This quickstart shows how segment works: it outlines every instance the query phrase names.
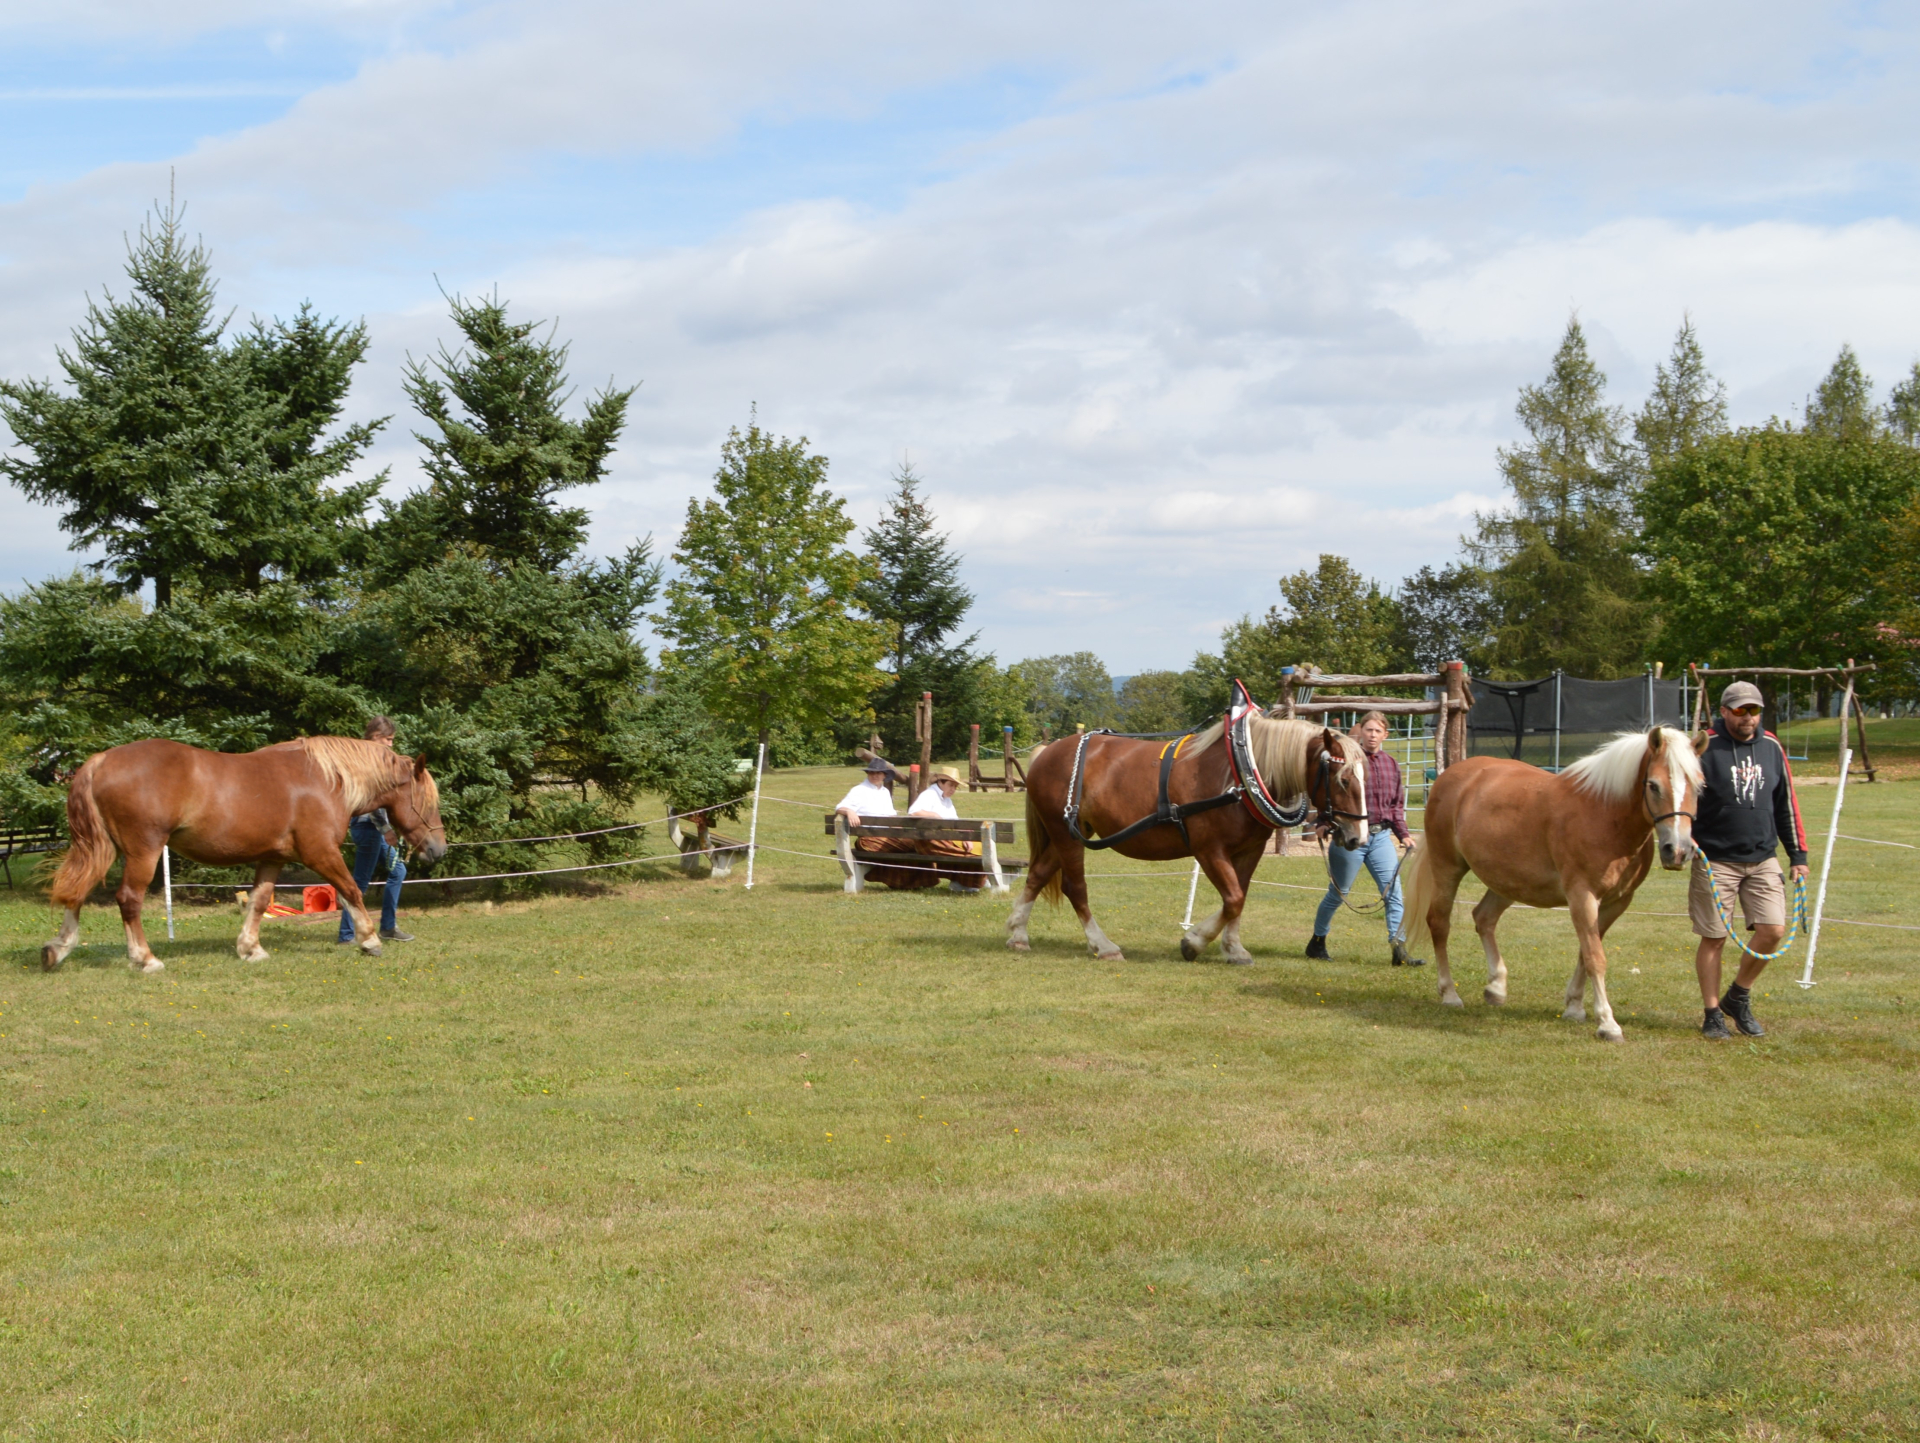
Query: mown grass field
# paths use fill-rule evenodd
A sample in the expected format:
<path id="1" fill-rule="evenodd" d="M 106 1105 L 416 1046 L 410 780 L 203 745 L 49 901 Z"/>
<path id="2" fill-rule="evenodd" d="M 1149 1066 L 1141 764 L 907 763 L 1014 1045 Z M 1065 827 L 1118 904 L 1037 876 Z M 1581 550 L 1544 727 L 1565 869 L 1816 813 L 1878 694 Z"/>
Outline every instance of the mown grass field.
<path id="1" fill-rule="evenodd" d="M 1916 1095 L 1917 933 L 1830 926 L 1811 993 L 1768 974 L 1762 1042 L 1702 1043 L 1684 921 L 1681 879 L 1658 875 L 1613 934 L 1613 994 L 1628 1041 L 1610 1048 L 1556 1015 L 1573 948 L 1563 915 L 1516 911 L 1506 927 L 1513 1003 L 1441 1010 L 1430 972 L 1387 968 L 1378 923 L 1342 916 L 1330 964 L 1302 959 L 1317 862 L 1270 859 L 1248 914 L 1252 969 L 1177 960 L 1185 876 L 1103 858 L 1094 902 L 1129 961 L 1093 963 L 1068 912 L 1036 914 L 1032 955 L 1003 950 L 1004 901 L 937 894 L 843 896 L 826 861 L 766 853 L 753 891 L 654 869 L 604 889 L 487 905 L 409 889 L 406 922 L 421 940 L 363 962 L 319 928 L 269 924 L 270 963 L 238 963 L 232 906 L 186 909 L 159 978 L 130 976 L 111 911 L 87 913 L 87 949 L 42 975 L 43 904 L 26 892 L 0 903 L 0 1437 L 208 1439 L 1071 1438 L 1910 1438 L 1920 1434 L 1920 1169 Z M 1831 915 L 1918 925 L 1917 852 L 1842 842 Z M 821 771 L 775 774 L 762 841 L 821 854 L 819 811 L 851 778 Z M 1846 832 L 1920 844 L 1911 783 L 1849 790 Z M 963 798 L 967 810 L 1014 815 L 1018 798 Z M 1832 788 L 1807 787 L 1806 811 L 1823 828 Z"/>

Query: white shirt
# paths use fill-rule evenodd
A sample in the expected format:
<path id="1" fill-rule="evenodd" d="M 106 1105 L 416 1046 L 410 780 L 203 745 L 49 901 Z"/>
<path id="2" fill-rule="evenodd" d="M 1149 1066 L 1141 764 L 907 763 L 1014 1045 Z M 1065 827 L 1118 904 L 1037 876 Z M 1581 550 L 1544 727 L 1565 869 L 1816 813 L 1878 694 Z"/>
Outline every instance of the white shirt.
<path id="1" fill-rule="evenodd" d="M 834 806 L 834 812 L 851 811 L 860 817 L 897 816 L 889 788 L 863 780 L 855 786 Z"/>
<path id="2" fill-rule="evenodd" d="M 956 820 L 960 819 L 953 801 L 942 792 L 940 783 L 936 782 L 922 792 L 910 808 L 909 815 Z"/>

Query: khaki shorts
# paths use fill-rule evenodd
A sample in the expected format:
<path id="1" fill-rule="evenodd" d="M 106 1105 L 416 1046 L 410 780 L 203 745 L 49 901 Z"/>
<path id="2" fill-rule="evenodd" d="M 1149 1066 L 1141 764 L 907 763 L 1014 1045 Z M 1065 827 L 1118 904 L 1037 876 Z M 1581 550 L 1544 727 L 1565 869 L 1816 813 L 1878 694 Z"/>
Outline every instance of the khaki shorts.
<path id="1" fill-rule="evenodd" d="M 1748 930 L 1761 926 L 1785 926 L 1787 919 L 1784 873 L 1776 856 L 1749 865 L 1726 861 L 1710 863 L 1721 906 L 1731 916 L 1736 895 Z M 1726 928 L 1715 908 L 1702 859 L 1690 870 L 1689 913 L 1693 932 L 1702 938 L 1715 939 L 1727 937 Z"/>

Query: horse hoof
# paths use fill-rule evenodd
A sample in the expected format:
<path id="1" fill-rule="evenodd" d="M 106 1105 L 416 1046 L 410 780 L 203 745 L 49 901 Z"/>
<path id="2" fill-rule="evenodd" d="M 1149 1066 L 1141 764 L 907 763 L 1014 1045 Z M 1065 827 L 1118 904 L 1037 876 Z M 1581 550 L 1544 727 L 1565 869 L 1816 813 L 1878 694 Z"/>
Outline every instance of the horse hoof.
<path id="1" fill-rule="evenodd" d="M 144 975 L 151 975 L 165 970 L 164 964 L 159 958 L 151 956 L 143 962 L 132 964 L 134 970 Z"/>
<path id="2" fill-rule="evenodd" d="M 270 954 L 263 948 L 257 947 L 251 953 L 241 954 L 240 961 L 252 963 L 268 960 Z"/>
<path id="3" fill-rule="evenodd" d="M 1483 993 L 1483 1000 L 1487 1005 L 1496 1006 L 1504 1006 L 1508 998 L 1505 991 L 1498 991 L 1492 988 L 1487 988 Z"/>
<path id="4" fill-rule="evenodd" d="M 1463 1000 L 1456 991 L 1443 991 L 1440 995 L 1440 1000 L 1443 1005 L 1454 1008 L 1464 1008 Z"/>
<path id="5" fill-rule="evenodd" d="M 1583 1005 L 1575 1004 L 1566 1008 L 1562 1014 L 1562 1019 L 1574 1022 L 1583 1022 L 1587 1019 Z"/>
<path id="6" fill-rule="evenodd" d="M 1229 956 L 1224 959 L 1229 965 L 1240 967 L 1253 965 L 1255 959 L 1249 954 L 1244 956 Z"/>
<path id="7" fill-rule="evenodd" d="M 41 959 L 43 970 L 50 972 L 57 969 L 63 960 L 62 954 L 51 944 L 46 944 L 42 950 Z"/>
<path id="8" fill-rule="evenodd" d="M 376 942 L 371 945 L 363 945 L 360 949 L 365 957 L 378 957 L 382 955 L 382 947 Z"/>
<path id="9" fill-rule="evenodd" d="M 1180 944 L 1180 952 L 1183 959 L 1189 962 L 1197 960 L 1201 953 L 1201 948 L 1188 938 L 1182 937 Z"/>
<path id="10" fill-rule="evenodd" d="M 1596 1038 L 1601 1041 L 1618 1043 L 1624 1040 L 1623 1030 L 1616 1024 L 1609 1028 L 1603 1027 L 1596 1030 Z"/>
<path id="11" fill-rule="evenodd" d="M 1006 942 L 1008 949 L 1017 952 L 1031 952 L 1030 943 L 1027 939 L 1011 938 Z"/>
<path id="12" fill-rule="evenodd" d="M 1096 953 L 1096 959 L 1102 961 L 1125 961 L 1123 952 L 1117 949 L 1112 951 Z"/>

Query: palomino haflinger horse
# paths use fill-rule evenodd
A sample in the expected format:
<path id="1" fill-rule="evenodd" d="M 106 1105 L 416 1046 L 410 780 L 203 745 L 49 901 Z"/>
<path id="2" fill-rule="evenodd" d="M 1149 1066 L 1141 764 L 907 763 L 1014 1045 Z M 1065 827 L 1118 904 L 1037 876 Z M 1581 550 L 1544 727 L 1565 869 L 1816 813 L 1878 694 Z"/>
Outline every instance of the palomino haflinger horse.
<path id="1" fill-rule="evenodd" d="M 53 901 L 63 912 L 58 935 L 42 949 L 44 968 L 56 968 L 78 943 L 80 907 L 120 853 L 127 858 L 117 896 L 132 967 L 149 974 L 163 969 L 144 936 L 140 910 L 164 845 L 196 861 L 219 865 L 253 865 L 255 881 L 236 949 L 242 961 L 265 960 L 258 931 L 283 865 L 297 859 L 331 882 L 353 921 L 356 941 L 366 955 L 380 954 L 379 936 L 340 850 L 351 816 L 385 807 L 396 828 L 431 862 L 447 850 L 435 782 L 422 763 L 377 742 L 321 735 L 280 743 L 245 754 L 214 753 L 160 738 L 126 744 L 89 757 L 69 784 L 68 815 L 72 843 L 53 881 Z"/>
<path id="2" fill-rule="evenodd" d="M 1506 1001 L 1508 973 L 1494 934 L 1501 915 L 1516 902 L 1539 908 L 1567 907 L 1580 943 L 1562 1016 L 1583 1022 L 1585 981 L 1592 979 L 1600 1040 L 1622 1040 L 1607 996 L 1604 937 L 1649 873 L 1656 847 L 1664 869 L 1686 868 L 1693 851 L 1691 830 L 1704 774 L 1685 734 L 1658 726 L 1647 732 L 1627 732 L 1557 775 L 1516 760 L 1475 757 L 1448 767 L 1429 790 L 1423 839 L 1411 863 L 1412 881 L 1402 930 L 1409 948 L 1419 945 L 1423 932 L 1432 937 L 1441 1002 L 1451 1006 L 1464 1005 L 1451 977 L 1448 949 L 1452 907 L 1458 887 L 1470 869 L 1489 889 L 1471 913 L 1489 965 L 1484 1001 L 1498 1006 Z"/>
<path id="3" fill-rule="evenodd" d="M 1277 825 L 1299 825 L 1315 803 L 1342 847 L 1359 848 L 1366 840 L 1364 773 L 1359 745 L 1315 723 L 1264 717 L 1237 681 L 1235 705 L 1223 721 L 1195 734 L 1166 741 L 1095 732 L 1054 742 L 1035 754 L 1027 769 L 1026 815 L 1031 853 L 1027 883 L 1008 921 L 1008 947 L 1029 951 L 1027 924 L 1035 902 L 1043 893 L 1056 904 L 1064 888 L 1096 957 L 1119 961 L 1123 952 L 1098 926 L 1089 907 L 1084 871 L 1085 850 L 1109 848 L 1141 861 L 1194 857 L 1221 897 L 1221 910 L 1183 935 L 1179 950 L 1191 962 L 1218 936 L 1226 961 L 1240 966 L 1253 962 L 1238 935 L 1249 882 Z M 1292 799 L 1291 815 L 1275 799 Z"/>

